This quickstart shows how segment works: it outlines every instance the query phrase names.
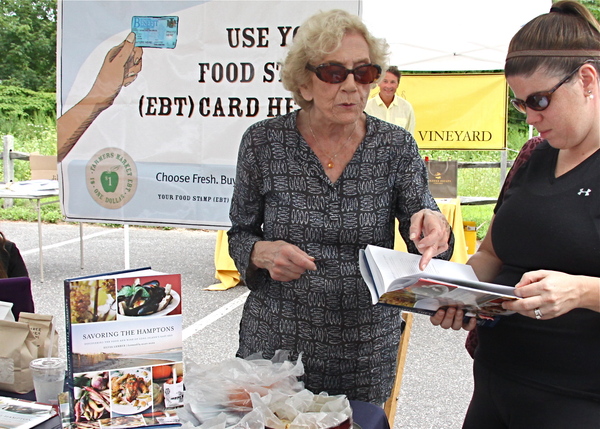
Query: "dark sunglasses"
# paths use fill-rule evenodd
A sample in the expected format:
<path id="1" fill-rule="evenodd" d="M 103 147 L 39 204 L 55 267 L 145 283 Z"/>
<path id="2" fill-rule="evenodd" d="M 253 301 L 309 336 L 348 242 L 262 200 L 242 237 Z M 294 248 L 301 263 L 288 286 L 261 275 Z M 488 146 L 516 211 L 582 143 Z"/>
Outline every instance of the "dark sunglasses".
<path id="1" fill-rule="evenodd" d="M 381 76 L 381 66 L 374 64 L 366 64 L 358 66 L 353 69 L 348 69 L 339 64 L 326 63 L 316 66 L 316 67 L 308 63 L 305 68 L 314 73 L 320 80 L 327 83 L 334 84 L 340 83 L 345 81 L 349 74 L 353 74 L 356 82 L 360 84 L 370 84 L 376 81 Z"/>
<path id="2" fill-rule="evenodd" d="M 522 113 L 526 114 L 526 107 L 536 111 L 544 111 L 550 104 L 552 95 L 557 89 L 571 78 L 571 77 L 587 62 L 579 66 L 560 81 L 551 89 L 547 91 L 536 92 L 531 94 L 524 100 L 516 98 L 511 99 L 511 102 L 515 109 Z"/>

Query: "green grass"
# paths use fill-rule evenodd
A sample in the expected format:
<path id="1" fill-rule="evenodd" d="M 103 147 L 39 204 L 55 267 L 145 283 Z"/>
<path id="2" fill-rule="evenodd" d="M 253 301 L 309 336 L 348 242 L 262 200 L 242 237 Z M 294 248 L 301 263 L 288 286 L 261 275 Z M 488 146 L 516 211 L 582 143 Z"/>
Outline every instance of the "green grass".
<path id="1" fill-rule="evenodd" d="M 56 155 L 56 142 L 55 119 L 39 115 L 29 119 L 19 118 L 0 117 L 0 136 L 9 134 L 15 137 L 15 151 L 28 153 L 37 152 L 43 155 Z M 500 189 L 500 169 L 482 168 L 465 169 L 461 168 L 458 172 L 458 194 L 464 196 L 497 197 Z M 420 152 L 423 157 L 428 156 L 432 159 L 453 159 L 463 162 L 500 162 L 500 151 L 444 151 L 428 150 Z M 36 201 L 15 199 L 12 207 L 0 210 L 0 219 L 16 221 L 37 221 Z M 484 237 L 491 218 L 494 204 L 478 206 L 462 206 L 463 219 L 467 221 L 474 221 L 478 226 L 477 236 L 479 240 Z M 509 126 L 508 141 L 508 158 L 513 159 L 527 139 L 527 135 L 521 124 Z M 56 223 L 64 220 L 59 203 L 42 206 L 41 215 L 43 222 Z M 30 179 L 30 170 L 28 161 L 15 160 L 15 180 L 21 181 Z M 53 199 L 41 200 L 45 202 Z"/>
<path id="2" fill-rule="evenodd" d="M 458 170 L 458 195 L 463 196 L 492 197 L 497 198 L 500 188 L 500 169 L 478 169 L 474 168 L 465 169 L 463 168 Z M 487 205 L 467 206 L 461 206 L 463 221 L 474 221 L 477 226 L 477 237 L 479 241 L 485 236 L 493 211 L 494 204 L 485 204 Z"/>
<path id="3" fill-rule="evenodd" d="M 493 210 L 494 206 L 492 203 L 488 205 L 472 206 L 462 206 L 462 215 L 464 221 L 472 221 L 476 223 L 477 227 L 477 239 L 482 240 L 487 232 L 489 226 L 489 222 L 493 214 Z"/>

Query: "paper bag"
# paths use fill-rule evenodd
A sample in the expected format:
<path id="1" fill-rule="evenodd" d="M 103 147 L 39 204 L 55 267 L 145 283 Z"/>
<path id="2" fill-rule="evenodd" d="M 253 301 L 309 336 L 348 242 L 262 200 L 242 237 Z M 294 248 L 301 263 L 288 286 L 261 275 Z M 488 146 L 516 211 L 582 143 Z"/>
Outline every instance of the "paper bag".
<path id="1" fill-rule="evenodd" d="M 456 160 L 439 161 L 431 160 L 425 161 L 428 173 L 428 185 L 431 193 L 434 198 L 457 198 L 457 180 L 458 164 Z"/>
<path id="2" fill-rule="evenodd" d="M 22 312 L 21 311 L 18 322 L 0 321 L 0 371 L 0 390 L 18 393 L 27 393 L 34 389 L 32 375 L 29 368 L 30 361 L 39 357 L 58 356 L 58 334 L 53 324 L 53 316 Z"/>
<path id="3" fill-rule="evenodd" d="M 28 324 L 30 330 L 35 338 L 35 343 L 38 348 L 38 357 L 44 357 L 49 356 L 54 357 L 58 357 L 58 333 L 53 323 L 53 315 L 47 315 L 24 312 L 21 312 L 18 321 Z"/>
<path id="4" fill-rule="evenodd" d="M 30 331 L 28 324 L 19 322 L 0 321 L 0 351 L 0 390 L 24 394 L 33 390 L 33 381 L 29 366 L 30 362 L 38 357 L 38 349 L 34 335 Z"/>

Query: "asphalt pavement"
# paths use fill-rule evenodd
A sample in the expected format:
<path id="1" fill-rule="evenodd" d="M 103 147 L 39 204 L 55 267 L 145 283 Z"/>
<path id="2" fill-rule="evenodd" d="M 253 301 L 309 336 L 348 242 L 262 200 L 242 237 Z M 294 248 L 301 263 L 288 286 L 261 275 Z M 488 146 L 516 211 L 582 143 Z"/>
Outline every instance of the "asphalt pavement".
<path id="1" fill-rule="evenodd" d="M 64 279 L 131 268 L 151 266 L 155 270 L 167 273 L 180 273 L 182 277 L 184 356 L 200 364 L 210 364 L 234 357 L 237 346 L 237 333 L 242 307 L 248 292 L 247 288 L 239 286 L 223 291 L 206 291 L 206 286 L 216 283 L 214 257 L 217 231 L 186 229 L 166 229 L 130 226 L 126 231 L 123 227 L 113 227 L 83 224 L 83 261 L 80 254 L 80 229 L 78 223 L 42 224 L 44 271 L 44 281 L 41 282 L 38 243 L 38 224 L 33 222 L 0 222 L 0 229 L 8 239 L 17 243 L 29 270 L 37 313 L 54 315 L 59 329 L 61 355 L 65 355 L 64 306 Z M 446 429 L 460 428 L 472 391 L 471 360 L 464 347 L 466 332 L 446 331 L 432 326 L 426 316 L 416 315 L 412 329 L 394 429 Z"/>

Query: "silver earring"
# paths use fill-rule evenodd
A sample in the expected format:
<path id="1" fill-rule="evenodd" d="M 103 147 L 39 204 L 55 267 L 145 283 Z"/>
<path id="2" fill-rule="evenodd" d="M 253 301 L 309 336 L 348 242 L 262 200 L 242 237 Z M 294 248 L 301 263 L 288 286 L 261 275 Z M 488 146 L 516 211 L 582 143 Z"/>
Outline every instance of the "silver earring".
<path id="1" fill-rule="evenodd" d="M 587 95 L 585 95 L 591 99 L 595 98 L 594 97 L 594 95 L 593 95 L 591 90 L 588 90 L 587 93 Z"/>

